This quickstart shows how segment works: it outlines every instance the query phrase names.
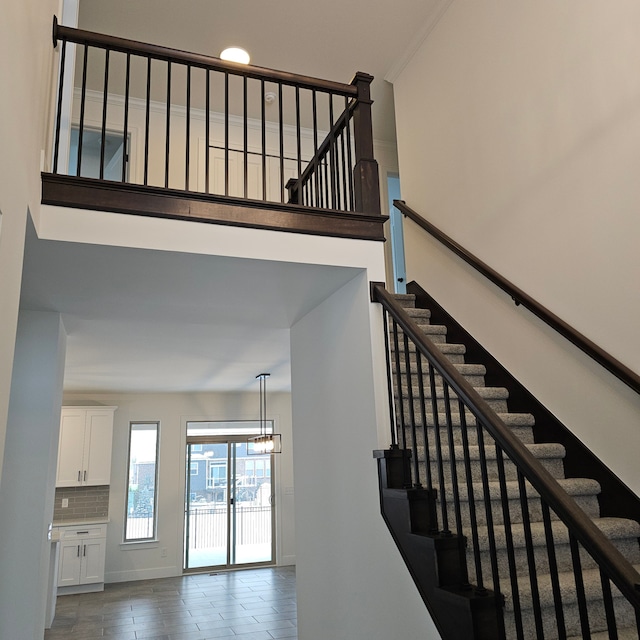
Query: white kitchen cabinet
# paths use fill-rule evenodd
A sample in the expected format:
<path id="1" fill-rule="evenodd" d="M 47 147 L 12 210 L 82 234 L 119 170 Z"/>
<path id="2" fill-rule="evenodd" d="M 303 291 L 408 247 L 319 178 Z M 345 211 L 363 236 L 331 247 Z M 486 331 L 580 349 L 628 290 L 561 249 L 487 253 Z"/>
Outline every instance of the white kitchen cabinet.
<path id="1" fill-rule="evenodd" d="M 105 485 L 110 484 L 111 455 L 114 411 L 118 407 L 62 407 L 61 419 L 56 487 L 65 487 Z"/>
<path id="2" fill-rule="evenodd" d="M 106 540 L 106 524 L 100 524 L 83 527 L 74 526 L 70 527 L 57 527 L 60 538 L 60 548 L 58 568 L 58 588 L 69 588 L 61 593 L 70 593 L 74 591 L 94 591 L 103 589 L 104 579 Z"/>

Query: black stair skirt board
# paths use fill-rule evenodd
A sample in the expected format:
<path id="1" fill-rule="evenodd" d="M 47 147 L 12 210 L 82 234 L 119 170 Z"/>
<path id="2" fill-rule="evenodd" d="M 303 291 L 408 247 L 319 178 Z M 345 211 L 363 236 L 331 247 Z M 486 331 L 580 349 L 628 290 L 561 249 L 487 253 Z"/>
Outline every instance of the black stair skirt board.
<path id="1" fill-rule="evenodd" d="M 383 451 L 374 451 L 374 456 L 378 462 L 380 486 L 381 513 L 426 606 L 444 640 L 494 640 L 499 637 L 498 626 L 503 607 L 503 600 L 491 591 L 480 593 L 473 587 L 459 586 L 467 583 L 467 573 L 464 561 L 465 538 L 454 535 L 445 535 L 429 532 L 435 506 L 436 491 L 430 493 L 426 490 L 399 487 L 407 477 L 410 452 L 397 449 Z"/>
<path id="2" fill-rule="evenodd" d="M 534 433 L 535 443 L 561 443 L 567 451 L 564 461 L 565 477 L 570 478 L 591 478 L 599 482 L 601 489 L 599 497 L 601 517 L 609 516 L 622 517 L 637 520 L 640 513 L 640 498 L 628 487 L 563 424 L 547 409 L 515 378 L 426 292 L 413 280 L 407 286 L 407 292 L 416 296 L 415 307 L 431 310 L 431 323 L 447 326 L 447 342 L 466 345 L 466 363 L 482 363 L 486 368 L 485 383 L 486 387 L 503 387 L 509 390 L 508 408 L 511 412 L 530 413 L 535 417 Z"/>

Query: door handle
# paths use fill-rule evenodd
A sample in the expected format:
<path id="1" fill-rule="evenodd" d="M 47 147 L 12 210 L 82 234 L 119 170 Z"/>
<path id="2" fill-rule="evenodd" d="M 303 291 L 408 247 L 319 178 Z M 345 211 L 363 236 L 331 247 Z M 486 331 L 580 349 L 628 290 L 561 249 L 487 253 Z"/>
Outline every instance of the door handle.
<path id="1" fill-rule="evenodd" d="M 78 482 L 82 481 L 81 480 L 81 472 L 79 469 L 78 474 Z"/>
<path id="2" fill-rule="evenodd" d="M 82 545 L 78 545 L 77 548 L 77 557 L 80 557 L 80 546 Z"/>
<path id="3" fill-rule="evenodd" d="M 83 545 L 83 557 L 86 557 L 86 545 L 87 544 Z"/>
<path id="4" fill-rule="evenodd" d="M 87 479 L 87 472 L 85 469 L 84 473 L 84 477 L 83 480 L 86 481 Z"/>

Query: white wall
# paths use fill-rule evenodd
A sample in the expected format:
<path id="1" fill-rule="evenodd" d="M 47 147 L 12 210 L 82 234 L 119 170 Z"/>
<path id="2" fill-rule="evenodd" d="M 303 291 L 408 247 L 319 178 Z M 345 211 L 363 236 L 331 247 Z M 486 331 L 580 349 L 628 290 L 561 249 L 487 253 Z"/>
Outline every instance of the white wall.
<path id="1" fill-rule="evenodd" d="M 640 371 L 640 311 L 638 250 L 640 194 L 640 77 L 635 66 L 640 54 L 640 6 L 634 0 L 569 2 L 516 2 L 455 0 L 394 83 L 400 167 L 404 199 L 453 238 L 635 371 Z M 636 463 L 640 439 L 640 398 L 557 337 L 441 249 L 410 222 L 406 233 L 408 278 L 416 280 L 482 342 L 633 489 L 640 493 L 640 468 Z"/>
<path id="2" fill-rule="evenodd" d="M 386 444 L 384 435 L 376 436 L 376 423 L 388 425 L 383 413 L 376 413 L 375 381 L 380 369 L 373 364 L 372 342 L 376 351 L 381 347 L 381 316 L 379 306 L 368 303 L 368 273 L 362 272 L 294 325 L 291 330 L 293 418 L 294 422 L 294 465 L 296 488 L 297 579 L 299 636 L 301 640 L 328 638 L 339 640 L 388 640 L 395 637 L 411 640 L 439 637 L 380 514 L 377 473 L 371 451 Z"/>
<path id="3" fill-rule="evenodd" d="M 232 420 L 253 420 L 257 418 L 259 406 L 258 394 L 254 392 L 226 393 L 102 394 L 65 393 L 64 405 L 96 404 L 117 406 L 114 421 L 114 430 L 105 577 L 106 582 L 115 582 L 181 575 L 183 566 L 183 520 L 185 488 L 185 447 L 186 421 L 193 419 Z M 136 421 L 160 421 L 160 445 L 158 495 L 158 542 L 123 545 L 124 517 L 126 496 L 128 436 L 130 423 Z M 278 565 L 295 564 L 295 533 L 293 519 L 293 494 L 292 429 L 290 393 L 270 393 L 268 400 L 269 418 L 274 420 L 276 432 L 282 433 L 283 453 L 278 456 L 275 463 L 275 486 L 277 510 L 276 553 Z"/>
<path id="4" fill-rule="evenodd" d="M 40 195 L 40 151 L 44 146 L 50 84 L 50 68 L 53 52 L 51 41 L 51 19 L 58 2 L 52 0 L 26 0 L 19 2 L 3 2 L 0 11 L 0 77 L 3 81 L 0 97 L 0 210 L 2 217 L 0 232 L 0 357 L 0 461 L 3 453 L 18 308 L 24 239 L 28 209 L 38 210 Z"/>
<path id="5" fill-rule="evenodd" d="M 3 578 L 0 582 L 0 639 L 39 640 L 43 637 L 51 545 L 47 538 L 49 526 L 52 521 L 66 337 L 59 313 L 52 312 L 20 311 L 18 326 L 9 409 L 5 452 L 0 491 L 0 574 Z"/>

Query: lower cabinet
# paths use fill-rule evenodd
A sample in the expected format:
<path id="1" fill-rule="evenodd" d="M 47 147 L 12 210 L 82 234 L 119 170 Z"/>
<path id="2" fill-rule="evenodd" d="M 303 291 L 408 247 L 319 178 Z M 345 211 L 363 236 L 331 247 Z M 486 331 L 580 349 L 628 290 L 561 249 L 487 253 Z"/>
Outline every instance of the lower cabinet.
<path id="1" fill-rule="evenodd" d="M 83 527 L 59 527 L 60 543 L 58 578 L 58 588 L 71 587 L 63 592 L 102 590 L 104 585 L 105 554 L 106 548 L 106 524 Z"/>

